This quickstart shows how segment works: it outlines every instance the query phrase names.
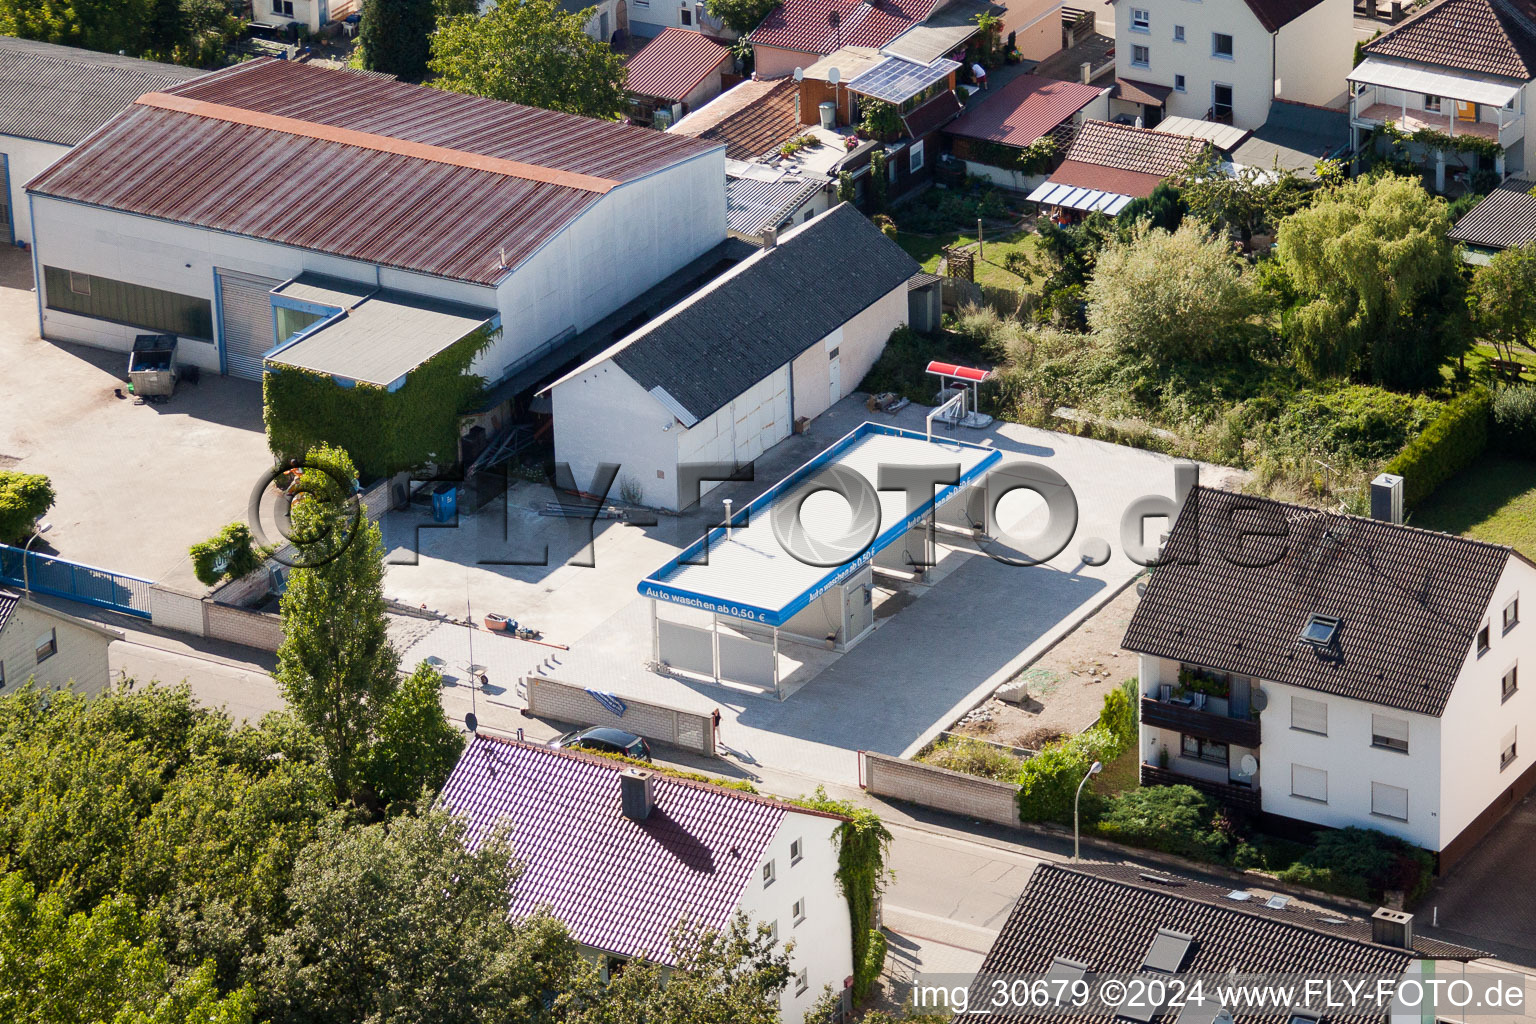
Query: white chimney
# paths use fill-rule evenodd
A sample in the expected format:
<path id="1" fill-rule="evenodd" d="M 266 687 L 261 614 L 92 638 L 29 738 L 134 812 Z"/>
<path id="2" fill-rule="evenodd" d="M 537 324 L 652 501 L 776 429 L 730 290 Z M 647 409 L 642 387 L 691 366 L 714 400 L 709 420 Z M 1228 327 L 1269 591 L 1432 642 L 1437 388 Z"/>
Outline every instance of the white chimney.
<path id="1" fill-rule="evenodd" d="M 1081 80 L 1083 84 L 1090 84 L 1092 76 L 1092 63 L 1084 61 L 1081 66 Z"/>
<path id="2" fill-rule="evenodd" d="M 1383 473 L 1372 480 L 1370 487 L 1370 514 L 1373 519 L 1402 525 L 1404 516 L 1403 498 L 1404 490 L 1404 480 L 1402 476 Z"/>
<path id="3" fill-rule="evenodd" d="M 1413 914 L 1402 910 L 1395 910 L 1383 907 L 1376 910 L 1372 916 L 1372 941 L 1380 945 L 1409 950 L 1413 950 Z"/>
<path id="4" fill-rule="evenodd" d="M 644 821 L 648 818 L 654 806 L 654 795 L 653 776 L 651 772 L 630 768 L 621 772 L 621 809 L 624 816 L 637 822 Z"/>

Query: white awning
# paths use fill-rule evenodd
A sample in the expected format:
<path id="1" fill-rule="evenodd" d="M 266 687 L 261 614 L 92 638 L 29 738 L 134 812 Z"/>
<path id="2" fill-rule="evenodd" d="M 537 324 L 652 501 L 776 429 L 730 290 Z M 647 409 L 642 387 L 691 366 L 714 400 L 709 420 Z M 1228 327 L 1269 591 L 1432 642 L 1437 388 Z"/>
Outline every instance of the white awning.
<path id="1" fill-rule="evenodd" d="M 1434 70 L 1397 64 L 1374 58 L 1367 58 L 1346 77 L 1353 83 L 1372 85 L 1500 107 L 1506 106 L 1519 92 L 1521 86 L 1447 70 Z"/>
<path id="2" fill-rule="evenodd" d="M 1039 186 L 1027 196 L 1027 201 L 1085 211 L 1100 211 L 1113 217 L 1131 201 L 1132 197 L 1116 193 L 1079 187 L 1047 181 Z"/>

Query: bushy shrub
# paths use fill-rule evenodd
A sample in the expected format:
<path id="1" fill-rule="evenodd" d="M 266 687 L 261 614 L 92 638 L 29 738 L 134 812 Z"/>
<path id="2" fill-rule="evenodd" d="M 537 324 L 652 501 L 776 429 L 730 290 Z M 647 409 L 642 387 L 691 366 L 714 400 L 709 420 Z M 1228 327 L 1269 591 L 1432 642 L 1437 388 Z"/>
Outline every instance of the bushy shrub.
<path id="1" fill-rule="evenodd" d="M 0 473 L 0 543 L 21 544 L 30 538 L 37 522 L 54 504 L 56 496 L 48 476 L 7 471 Z"/>
<path id="2" fill-rule="evenodd" d="M 1383 472 L 1404 476 L 1404 503 L 1406 508 L 1414 508 L 1433 493 L 1440 485 L 1468 466 L 1482 454 L 1488 443 L 1492 399 L 1489 392 L 1479 388 L 1457 397 L 1423 432 L 1384 467 Z"/>
<path id="3" fill-rule="evenodd" d="M 1025 760 L 992 744 L 980 740 L 964 737 L 946 737 L 918 758 L 922 762 L 949 770 L 1006 782 L 1016 781 Z"/>
<path id="4" fill-rule="evenodd" d="M 1362 900 L 1378 900 L 1385 890 L 1401 890 L 1410 903 L 1426 892 L 1433 879 L 1433 857 L 1427 852 L 1399 838 L 1376 830 L 1351 827 L 1315 833 L 1313 846 L 1293 865 L 1278 875 L 1283 880 Z"/>
<path id="5" fill-rule="evenodd" d="M 1138 788 L 1119 793 L 1105 801 L 1096 825 L 1097 831 L 1106 838 L 1190 858 L 1211 861 L 1227 860 L 1230 845 L 1228 836 L 1215 826 L 1216 809 L 1208 798 L 1189 785 Z"/>
<path id="6" fill-rule="evenodd" d="M 1047 747 L 1025 762 L 1020 771 L 1018 780 L 1021 787 L 1018 798 L 1021 819 L 1027 821 L 1048 821 L 1071 822 L 1074 802 L 1078 786 L 1094 761 L 1110 761 L 1121 752 L 1114 735 L 1101 726 L 1096 726 L 1086 731 Z"/>
<path id="7" fill-rule="evenodd" d="M 1120 686 L 1106 694 L 1098 723 L 1109 731 L 1119 746 L 1123 750 L 1135 745 L 1139 738 L 1138 692 L 1136 679 L 1124 681 Z"/>
<path id="8" fill-rule="evenodd" d="M 228 525 L 217 535 L 205 541 L 192 545 L 189 552 L 195 577 L 206 586 L 211 587 L 226 579 L 239 579 L 255 571 L 261 565 L 263 554 L 258 548 L 247 524 L 236 522 Z"/>
<path id="9" fill-rule="evenodd" d="M 1490 441 L 1499 448 L 1511 454 L 1528 458 L 1536 458 L 1536 386 L 1522 385 L 1498 388 L 1494 393 L 1491 409 Z"/>

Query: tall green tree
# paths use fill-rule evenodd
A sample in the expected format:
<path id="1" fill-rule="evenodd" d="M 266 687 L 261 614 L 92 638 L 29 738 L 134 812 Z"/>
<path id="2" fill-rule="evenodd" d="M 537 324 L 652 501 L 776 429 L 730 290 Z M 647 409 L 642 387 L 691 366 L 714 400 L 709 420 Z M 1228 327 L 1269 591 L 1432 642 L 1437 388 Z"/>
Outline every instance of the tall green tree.
<path id="1" fill-rule="evenodd" d="M 49 478 L 41 474 L 31 474 L 12 471 L 0 471 L 0 543 L 20 544 L 29 539 L 39 519 L 53 506 L 56 496 Z"/>
<path id="2" fill-rule="evenodd" d="M 670 937 L 676 971 L 643 961 L 630 962 L 597 998 L 591 999 L 574 1018 L 574 1024 L 772 1024 L 780 1022 L 780 997 L 789 981 L 792 944 L 780 945 L 766 925 L 752 926 L 743 915 L 738 915 L 724 931 L 704 929 L 682 922 Z"/>
<path id="3" fill-rule="evenodd" d="M 1248 165 L 1227 174 L 1215 152 L 1207 149 L 1174 179 L 1190 215 L 1222 231 L 1236 231 L 1246 244 L 1254 235 L 1271 229 L 1306 203 L 1311 191 L 1306 184 L 1290 170 L 1267 170 Z"/>
<path id="4" fill-rule="evenodd" d="M 1284 332 L 1301 370 L 1315 377 L 1362 375 L 1390 387 L 1415 388 L 1436 382 L 1440 363 L 1466 343 L 1465 297 L 1454 246 L 1447 236 L 1451 224 L 1445 203 L 1427 192 L 1419 179 L 1388 174 L 1354 179 L 1319 194 L 1310 206 L 1284 219 L 1278 233 L 1278 259 L 1295 301 L 1283 318 Z"/>
<path id="5" fill-rule="evenodd" d="M 356 471 L 346 452 L 322 445 L 311 452 L 307 469 L 300 485 L 309 490 L 295 499 L 291 508 L 297 546 L 308 568 L 294 568 L 280 603 L 284 633 L 275 677 L 289 706 L 317 737 L 337 803 L 350 799 L 361 781 L 363 758 L 398 683 L 399 659 L 387 636 L 386 607 L 383 594 L 384 552 L 379 527 L 370 521 L 356 491 Z"/>
<path id="6" fill-rule="evenodd" d="M 432 37 L 430 67 L 438 87 L 531 106 L 606 119 L 617 119 L 626 108 L 624 57 L 584 33 L 593 9 L 567 12 L 554 0 L 520 0 L 499 4 L 481 16 L 461 15 L 444 19 Z"/>
<path id="7" fill-rule="evenodd" d="M 1469 300 L 1477 335 L 1493 344 L 1503 360 L 1515 361 L 1519 350 L 1536 353 L 1536 270 L 1536 245 L 1528 244 L 1499 252 L 1485 265 L 1478 268 L 1474 274 Z"/>
<path id="8" fill-rule="evenodd" d="M 437 12 L 433 0 L 363 0 L 359 43 L 364 55 L 363 62 L 364 69 L 387 73 L 409 82 L 419 82 L 426 75 L 431 48 L 430 38 L 437 21 Z"/>
<path id="9" fill-rule="evenodd" d="M 1261 298 L 1244 271 L 1244 265 L 1224 238 L 1213 237 L 1201 223 L 1187 219 L 1174 233 L 1139 226 L 1128 241 L 1114 240 L 1099 254 L 1095 272 L 1086 289 L 1089 325 L 1105 340 L 1122 351 L 1160 359 L 1193 360 L 1224 358 L 1242 350 L 1261 328 L 1257 318 L 1262 310 Z"/>
<path id="10" fill-rule="evenodd" d="M 288 896 L 297 916 L 292 927 L 269 942 L 261 979 L 279 1019 L 318 1024 L 353 1024 L 360 1021 L 430 1021 L 436 1024 L 555 1021 L 572 999 L 593 989 L 593 970 L 561 923 L 542 915 L 518 922 L 507 921 L 508 894 L 520 872 L 504 832 L 478 837 L 471 849 L 464 822 L 440 811 L 426 811 L 367 826 L 337 827 L 301 855 Z M 545 993 L 556 994 L 546 1006 Z"/>
<path id="11" fill-rule="evenodd" d="M 463 749 L 463 735 L 447 720 L 440 698 L 442 675 L 432 666 L 424 662 L 413 671 L 386 702 L 373 742 L 366 752 L 363 775 L 380 799 L 388 803 L 417 799 L 424 786 L 435 793 L 447 779 Z"/>

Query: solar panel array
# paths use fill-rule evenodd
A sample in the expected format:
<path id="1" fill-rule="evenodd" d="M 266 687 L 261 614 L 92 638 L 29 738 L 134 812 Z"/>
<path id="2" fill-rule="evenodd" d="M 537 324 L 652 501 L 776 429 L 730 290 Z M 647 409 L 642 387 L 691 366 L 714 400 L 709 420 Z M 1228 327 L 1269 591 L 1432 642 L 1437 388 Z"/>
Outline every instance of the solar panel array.
<path id="1" fill-rule="evenodd" d="M 890 57 L 849 81 L 848 88 L 856 93 L 892 103 L 902 103 L 943 80 L 960 67 L 957 61 L 941 58 L 926 66 L 896 57 Z"/>
<path id="2" fill-rule="evenodd" d="M 1133 199 L 1121 194 L 1055 183 L 1047 181 L 1038 187 L 1027 197 L 1028 201 L 1086 211 L 1100 211 L 1109 216 L 1115 216 Z"/>

